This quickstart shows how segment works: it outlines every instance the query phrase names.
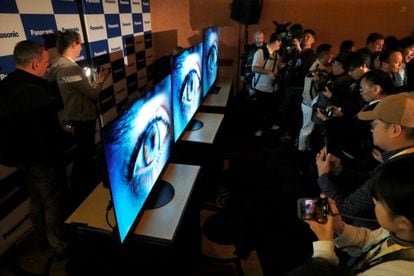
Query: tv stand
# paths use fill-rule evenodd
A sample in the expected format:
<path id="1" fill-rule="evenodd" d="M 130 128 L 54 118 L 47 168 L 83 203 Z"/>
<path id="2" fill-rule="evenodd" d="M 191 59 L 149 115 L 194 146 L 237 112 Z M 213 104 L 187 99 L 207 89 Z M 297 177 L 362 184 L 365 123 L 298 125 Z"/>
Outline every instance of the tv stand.
<path id="1" fill-rule="evenodd" d="M 156 182 L 156 183 L 147 200 L 145 204 L 145 209 L 156 209 L 161 207 L 167 204 L 173 199 L 175 192 L 174 187 L 167 181 L 161 179 Z"/>
<path id="2" fill-rule="evenodd" d="M 195 131 L 201 129 L 204 125 L 205 124 L 201 121 L 197 119 L 193 119 L 188 123 L 187 130 L 188 131 Z"/>

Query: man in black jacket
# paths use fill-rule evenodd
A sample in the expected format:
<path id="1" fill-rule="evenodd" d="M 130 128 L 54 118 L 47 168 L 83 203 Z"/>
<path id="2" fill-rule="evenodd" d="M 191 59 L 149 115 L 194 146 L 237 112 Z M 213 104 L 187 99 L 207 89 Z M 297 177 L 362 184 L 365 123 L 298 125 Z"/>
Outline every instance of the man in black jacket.
<path id="1" fill-rule="evenodd" d="M 1 163 L 11 166 L 15 166 L 23 175 L 30 198 L 30 208 L 29 215 L 33 225 L 35 235 L 41 245 L 49 244 L 56 254 L 64 253 L 67 248 L 67 243 L 63 237 L 63 208 L 64 192 L 66 188 L 63 160 L 63 132 L 58 119 L 56 111 L 51 103 L 51 92 L 48 81 L 42 78 L 45 74 L 48 64 L 48 53 L 42 45 L 34 41 L 27 40 L 19 42 L 15 47 L 13 55 L 16 63 L 16 70 L 7 76 L 0 84 L 0 115 L 1 139 L 0 143 L 1 149 Z"/>

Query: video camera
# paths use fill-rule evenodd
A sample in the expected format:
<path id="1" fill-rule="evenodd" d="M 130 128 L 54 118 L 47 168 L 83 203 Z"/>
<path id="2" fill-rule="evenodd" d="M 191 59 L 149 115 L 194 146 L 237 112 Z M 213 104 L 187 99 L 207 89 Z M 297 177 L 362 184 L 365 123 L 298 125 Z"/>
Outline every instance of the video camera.
<path id="1" fill-rule="evenodd" d="M 279 34 L 282 38 L 281 50 L 279 50 L 281 57 L 282 55 L 283 60 L 287 62 L 288 68 L 296 65 L 299 56 L 299 52 L 294 42 L 294 38 L 300 40 L 302 37 L 303 31 L 303 27 L 299 24 L 295 24 L 291 25 L 291 21 L 285 24 L 278 23 L 278 22 L 274 20 L 273 23 L 276 26 L 275 33 Z"/>

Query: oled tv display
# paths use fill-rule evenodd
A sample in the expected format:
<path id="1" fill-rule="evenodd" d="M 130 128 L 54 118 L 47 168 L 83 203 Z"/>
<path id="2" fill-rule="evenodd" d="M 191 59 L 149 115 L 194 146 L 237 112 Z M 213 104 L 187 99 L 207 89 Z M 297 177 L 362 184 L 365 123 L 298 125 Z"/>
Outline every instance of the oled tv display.
<path id="1" fill-rule="evenodd" d="M 178 55 L 173 57 L 172 76 L 171 75 L 172 94 L 174 129 L 174 140 L 177 141 L 183 132 L 200 105 L 203 97 L 202 90 L 202 67 L 203 47 L 203 43 L 199 43 L 184 50 Z"/>
<path id="2" fill-rule="evenodd" d="M 203 97 L 205 97 L 215 82 L 218 76 L 218 57 L 220 29 L 218 25 L 203 29 L 203 70 L 202 68 L 203 76 Z"/>
<path id="3" fill-rule="evenodd" d="M 136 101 L 119 115 L 116 119 L 102 129 L 102 139 L 108 174 L 110 190 L 114 207 L 114 212 L 121 242 L 123 243 L 128 234 L 132 229 L 153 187 L 164 168 L 169 158 L 173 141 L 173 130 L 171 100 L 171 80 L 169 76 L 144 96 Z"/>

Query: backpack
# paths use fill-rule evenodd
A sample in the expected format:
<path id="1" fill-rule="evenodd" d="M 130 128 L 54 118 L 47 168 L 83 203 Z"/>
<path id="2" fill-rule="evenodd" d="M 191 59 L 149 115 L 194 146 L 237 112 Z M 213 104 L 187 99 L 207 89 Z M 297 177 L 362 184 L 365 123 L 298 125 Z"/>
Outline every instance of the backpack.
<path id="1" fill-rule="evenodd" d="M 259 47 L 254 44 L 253 44 L 248 47 L 248 49 L 244 52 L 246 52 L 243 69 L 242 74 L 244 82 L 250 85 L 254 76 L 254 72 L 252 72 L 252 67 L 254 56 L 257 50 L 262 49 L 264 54 L 264 58 L 265 60 L 269 58 L 270 54 L 265 44 Z"/>

